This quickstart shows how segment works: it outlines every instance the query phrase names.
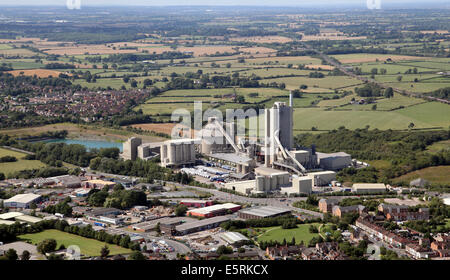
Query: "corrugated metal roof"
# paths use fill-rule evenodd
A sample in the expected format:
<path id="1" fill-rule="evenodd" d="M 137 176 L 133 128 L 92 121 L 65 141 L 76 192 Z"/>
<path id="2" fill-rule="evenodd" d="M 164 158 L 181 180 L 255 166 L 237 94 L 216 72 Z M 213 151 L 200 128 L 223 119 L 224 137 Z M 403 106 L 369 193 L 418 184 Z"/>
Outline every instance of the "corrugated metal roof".
<path id="1" fill-rule="evenodd" d="M 189 212 L 193 213 L 194 212 L 200 214 L 207 214 L 213 212 L 222 210 L 226 210 L 234 208 L 241 206 L 236 204 L 230 203 L 226 203 L 224 204 L 219 204 L 206 207 L 188 211 L 189 214 Z"/>
<path id="2" fill-rule="evenodd" d="M 23 213 L 17 212 L 8 212 L 10 213 L 5 213 L 0 215 L 0 220 L 8 220 L 13 219 L 20 216 L 24 215 Z"/>
<path id="3" fill-rule="evenodd" d="M 221 235 L 221 238 L 225 240 L 227 242 L 231 244 L 233 244 L 237 242 L 250 240 L 242 234 L 237 232 L 226 232 Z"/>
<path id="4" fill-rule="evenodd" d="M 13 202 L 18 203 L 30 203 L 40 197 L 41 196 L 36 194 L 30 193 L 26 193 L 28 194 L 19 194 L 11 198 L 4 201 L 4 203 L 9 203 Z"/>
<path id="5" fill-rule="evenodd" d="M 262 206 L 260 207 L 255 207 L 253 208 L 240 210 L 240 213 L 262 217 L 264 217 L 278 215 L 292 211 L 290 209 L 273 207 L 271 206 Z"/>

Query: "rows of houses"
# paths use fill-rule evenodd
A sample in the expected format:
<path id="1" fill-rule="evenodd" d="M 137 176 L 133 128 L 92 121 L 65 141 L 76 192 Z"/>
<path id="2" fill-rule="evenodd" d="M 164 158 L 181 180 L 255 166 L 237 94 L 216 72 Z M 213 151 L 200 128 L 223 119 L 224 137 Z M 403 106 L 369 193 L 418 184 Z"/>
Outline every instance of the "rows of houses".
<path id="1" fill-rule="evenodd" d="M 266 249 L 266 255 L 269 259 L 274 260 L 302 259 L 305 260 L 345 260 L 349 258 L 340 250 L 337 242 L 323 242 L 321 243 L 317 243 L 315 247 L 308 248 L 302 245 L 288 245 L 268 247 Z"/>
<path id="2" fill-rule="evenodd" d="M 385 229 L 374 221 L 373 217 L 366 215 L 366 216 L 358 218 L 355 224 L 357 227 L 371 235 L 396 248 L 404 249 L 411 256 L 416 259 L 441 258 L 446 258 L 450 257 L 450 239 L 448 234 L 439 234 L 431 238 L 434 240 L 431 243 L 429 239 L 420 237 L 416 239 L 407 238 L 405 237 Z M 420 235 L 420 234 L 412 232 L 413 234 Z"/>

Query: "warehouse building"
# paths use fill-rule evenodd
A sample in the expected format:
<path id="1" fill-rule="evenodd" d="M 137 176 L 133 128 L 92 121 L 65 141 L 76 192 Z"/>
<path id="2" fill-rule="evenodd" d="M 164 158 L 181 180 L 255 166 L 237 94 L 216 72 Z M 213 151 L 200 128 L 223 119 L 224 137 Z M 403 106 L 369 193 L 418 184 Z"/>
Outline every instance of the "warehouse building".
<path id="1" fill-rule="evenodd" d="M 37 217 L 26 215 L 22 215 L 15 218 L 15 220 L 19 222 L 23 222 L 29 224 L 34 224 L 39 222 L 43 220 L 43 219 Z"/>
<path id="2" fill-rule="evenodd" d="M 211 206 L 213 205 L 213 201 L 211 200 L 199 200 L 188 199 L 180 201 L 180 204 L 184 205 L 188 207 L 193 207 L 198 208 Z"/>
<path id="3" fill-rule="evenodd" d="M 220 235 L 221 240 L 222 239 L 228 244 L 234 246 L 238 246 L 244 243 L 249 241 L 249 239 L 242 234 L 237 232 L 226 232 Z"/>
<path id="4" fill-rule="evenodd" d="M 230 220 L 230 217 L 220 216 L 219 217 L 215 217 L 187 223 L 176 226 L 175 229 L 174 234 L 177 235 L 184 235 L 201 231 L 215 228 L 221 226 L 219 225 Z"/>
<path id="5" fill-rule="evenodd" d="M 155 231 L 159 223 L 160 229 L 161 231 L 166 233 L 170 233 L 172 229 L 174 229 L 175 226 L 180 225 L 185 222 L 189 220 L 190 220 L 190 218 L 184 217 L 165 217 L 161 218 L 156 216 L 152 216 L 150 220 L 136 224 L 134 224 L 127 227 L 130 229 L 140 232 L 146 232 Z"/>
<path id="6" fill-rule="evenodd" d="M 352 188 L 352 192 L 356 193 L 357 194 L 365 194 L 382 193 L 387 192 L 387 189 L 385 184 L 379 183 L 369 184 L 371 183 L 364 183 L 360 184 L 353 184 Z"/>
<path id="7" fill-rule="evenodd" d="M 212 217 L 226 214 L 230 212 L 235 212 L 241 209 L 241 205 L 230 203 L 227 203 L 223 204 L 219 204 L 206 207 L 187 211 L 187 216 L 192 216 L 209 218 Z"/>
<path id="8" fill-rule="evenodd" d="M 19 194 L 9 199 L 5 200 L 4 199 L 3 205 L 6 209 L 6 207 L 11 208 L 19 208 L 28 209 L 32 203 L 37 203 L 41 200 L 41 196 L 35 194 L 30 193 L 26 194 Z"/>
<path id="9" fill-rule="evenodd" d="M 16 217 L 22 216 L 25 214 L 18 212 L 7 212 L 9 213 L 0 214 L 0 220 L 7 220 L 11 221 L 15 220 Z"/>
<path id="10" fill-rule="evenodd" d="M 340 170 L 342 169 L 350 166 L 352 162 L 351 161 L 351 156 L 348 154 L 343 152 L 333 153 L 327 154 L 329 153 L 321 153 L 317 152 L 317 164 L 322 168 L 328 170 Z"/>
<path id="11" fill-rule="evenodd" d="M 102 189 L 105 187 L 111 187 L 115 186 L 116 183 L 114 182 L 102 180 L 96 179 L 98 180 L 91 180 L 83 182 L 83 187 L 85 188 Z"/>
<path id="12" fill-rule="evenodd" d="M 26 215 L 22 213 L 18 212 L 9 212 L 0 215 L 0 220 L 1 224 L 5 224 L 9 225 L 14 223 L 16 222 L 32 224 L 42 221 L 42 219 L 37 217 Z"/>
<path id="13" fill-rule="evenodd" d="M 238 212 L 239 219 L 240 218 L 245 219 L 260 219 L 287 215 L 291 214 L 291 210 L 287 209 L 269 206 L 261 206 L 257 207 L 253 207 L 248 209 L 243 209 Z"/>
<path id="14" fill-rule="evenodd" d="M 312 179 L 313 183 L 313 186 L 325 186 L 329 185 L 332 181 L 336 180 L 336 172 L 332 171 L 322 171 L 320 172 L 316 172 L 308 173 L 307 177 L 308 176 Z"/>

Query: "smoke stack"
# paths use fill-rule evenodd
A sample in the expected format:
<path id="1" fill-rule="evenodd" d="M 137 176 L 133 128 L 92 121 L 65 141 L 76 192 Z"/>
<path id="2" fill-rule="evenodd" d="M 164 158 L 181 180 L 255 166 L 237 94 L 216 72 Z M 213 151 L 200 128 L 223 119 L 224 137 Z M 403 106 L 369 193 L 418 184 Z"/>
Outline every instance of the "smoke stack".
<path id="1" fill-rule="evenodd" d="M 293 96 L 292 91 L 290 91 L 289 100 L 289 106 L 292 107 L 293 107 Z"/>

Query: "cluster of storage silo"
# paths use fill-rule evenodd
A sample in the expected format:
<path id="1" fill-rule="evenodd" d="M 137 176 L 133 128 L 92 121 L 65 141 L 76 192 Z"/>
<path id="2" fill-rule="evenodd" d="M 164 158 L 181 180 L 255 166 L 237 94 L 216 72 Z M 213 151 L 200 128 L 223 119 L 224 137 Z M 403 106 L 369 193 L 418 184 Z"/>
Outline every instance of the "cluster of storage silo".
<path id="1" fill-rule="evenodd" d="M 193 140 L 179 139 L 181 140 L 173 140 L 164 142 L 161 146 L 161 162 L 163 166 L 175 166 L 194 163 L 196 159 L 196 154 Z"/>
<path id="2" fill-rule="evenodd" d="M 268 176 L 257 176 L 255 180 L 256 180 L 255 190 L 258 192 L 269 192 L 277 189 L 283 186 L 289 185 L 290 181 L 289 182 L 290 177 L 289 173 L 285 172 L 287 173 L 274 174 L 276 175 Z"/>

